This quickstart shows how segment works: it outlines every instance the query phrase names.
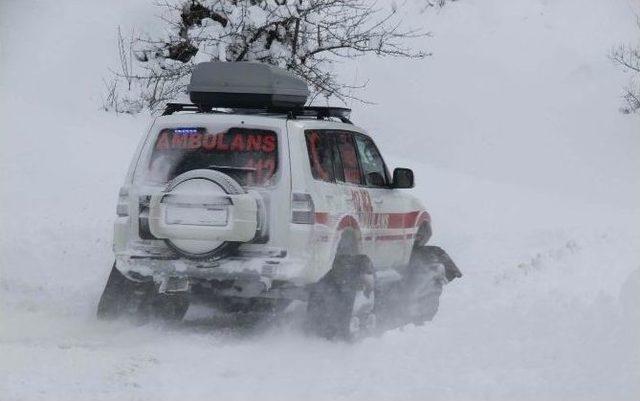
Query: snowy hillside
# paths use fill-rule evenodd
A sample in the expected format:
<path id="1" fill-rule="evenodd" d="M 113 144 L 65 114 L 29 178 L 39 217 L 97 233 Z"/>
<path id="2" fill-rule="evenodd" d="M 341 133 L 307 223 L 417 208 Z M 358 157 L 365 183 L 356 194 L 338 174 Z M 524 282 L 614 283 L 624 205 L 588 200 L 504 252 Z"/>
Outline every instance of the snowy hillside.
<path id="1" fill-rule="evenodd" d="M 521 400 L 634 400 L 640 393 L 640 186 L 640 118 L 618 114 L 620 88 L 627 79 L 606 57 L 611 45 L 638 40 L 633 12 L 640 13 L 640 4 L 633 0 L 459 0 L 438 12 L 413 16 L 435 34 L 425 45 L 435 55 L 423 61 L 365 60 L 346 72 L 371 79 L 366 95 L 377 105 L 354 105 L 354 120 L 372 132 L 393 166 L 413 167 L 418 181 L 416 192 L 424 198 L 434 219 L 434 241 L 448 250 L 466 275 L 446 288 L 438 316 L 428 325 L 395 330 L 350 346 L 307 337 L 300 330 L 303 305 L 295 305 L 278 321 L 253 329 L 194 307 L 180 327 L 96 322 L 96 304 L 112 261 L 110 241 L 117 191 L 148 118 L 109 115 L 100 111 L 101 78 L 116 61 L 115 26 L 155 26 L 153 2 L 30 2 L 11 0 L 0 3 L 0 400 L 350 399 Z"/>

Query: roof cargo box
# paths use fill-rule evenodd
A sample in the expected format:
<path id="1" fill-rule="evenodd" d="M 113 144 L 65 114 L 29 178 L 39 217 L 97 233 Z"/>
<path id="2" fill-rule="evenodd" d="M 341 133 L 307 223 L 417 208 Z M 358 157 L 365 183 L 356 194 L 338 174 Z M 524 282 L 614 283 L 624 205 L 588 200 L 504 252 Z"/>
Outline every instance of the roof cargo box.
<path id="1" fill-rule="evenodd" d="M 287 71 L 270 65 L 247 62 L 204 62 L 195 66 L 188 89 L 191 101 L 195 104 L 204 108 L 220 107 L 229 108 L 281 108 L 290 109 L 303 107 L 309 95 L 309 91 L 306 82 Z"/>

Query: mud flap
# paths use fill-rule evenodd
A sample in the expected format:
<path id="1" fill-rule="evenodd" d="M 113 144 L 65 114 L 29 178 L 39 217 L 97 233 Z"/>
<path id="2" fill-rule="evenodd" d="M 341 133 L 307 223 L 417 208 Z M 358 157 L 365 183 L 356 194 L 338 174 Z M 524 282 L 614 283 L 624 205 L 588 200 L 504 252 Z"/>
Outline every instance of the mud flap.
<path id="1" fill-rule="evenodd" d="M 462 277 L 462 273 L 457 266 L 453 261 L 449 255 L 441 248 L 437 246 L 422 246 L 425 252 L 431 260 L 430 261 L 434 263 L 440 263 L 444 266 L 445 270 L 445 276 L 448 282 L 450 282 L 457 278 Z"/>
<path id="2" fill-rule="evenodd" d="M 101 320 L 108 320 L 120 318 L 127 318 L 138 323 L 145 323 L 151 318 L 158 318 L 167 321 L 180 321 L 184 316 L 189 306 L 189 280 L 181 277 L 169 277 L 163 280 L 158 289 L 153 281 L 147 281 L 139 282 L 128 279 L 117 269 L 114 262 L 113 267 L 97 308 L 97 317 Z"/>
<path id="3" fill-rule="evenodd" d="M 329 339 L 337 339 L 349 341 L 358 340 L 373 334 L 376 328 L 376 317 L 374 312 L 375 302 L 375 279 L 370 260 L 365 255 L 341 255 L 336 258 L 332 270 L 311 289 L 308 303 L 306 329 L 313 334 Z"/>
<path id="4" fill-rule="evenodd" d="M 97 317 L 101 320 L 108 320 L 125 317 L 138 321 L 145 321 L 149 313 L 149 305 L 155 291 L 155 287 L 153 281 L 141 282 L 135 282 L 125 277 L 116 267 L 114 263 L 109 277 L 99 302 L 97 310 Z"/>
<path id="5" fill-rule="evenodd" d="M 378 319 L 378 328 L 385 330 L 396 328 L 412 323 L 420 325 L 433 319 L 438 311 L 440 298 L 444 287 L 447 283 L 462 276 L 461 272 L 446 252 L 437 246 L 416 246 L 413 251 L 410 263 L 406 270 L 401 273 L 397 271 L 397 278 L 390 277 L 386 280 L 377 280 L 376 295 L 376 315 Z"/>

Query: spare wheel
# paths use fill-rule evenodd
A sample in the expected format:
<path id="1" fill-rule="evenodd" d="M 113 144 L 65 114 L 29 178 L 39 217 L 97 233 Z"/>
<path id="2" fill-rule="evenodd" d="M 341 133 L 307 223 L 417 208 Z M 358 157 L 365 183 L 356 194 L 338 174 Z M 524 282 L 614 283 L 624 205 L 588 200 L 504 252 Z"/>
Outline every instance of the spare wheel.
<path id="1" fill-rule="evenodd" d="M 152 196 L 149 213 L 149 229 L 154 236 L 165 240 L 168 245 L 177 252 L 187 257 L 199 259 L 225 256 L 237 248 L 241 243 L 251 241 L 255 236 L 263 217 L 259 216 L 261 200 L 260 195 L 253 191 L 249 193 L 228 175 L 215 170 L 198 169 L 181 174 L 169 182 L 162 193 Z"/>

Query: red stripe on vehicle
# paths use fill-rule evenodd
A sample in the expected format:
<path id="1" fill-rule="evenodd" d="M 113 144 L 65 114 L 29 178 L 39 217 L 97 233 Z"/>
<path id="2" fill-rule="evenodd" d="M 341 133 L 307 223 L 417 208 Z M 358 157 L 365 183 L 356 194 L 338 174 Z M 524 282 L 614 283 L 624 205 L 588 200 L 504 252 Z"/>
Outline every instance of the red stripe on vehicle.
<path id="1" fill-rule="evenodd" d="M 383 213 L 379 216 L 383 218 L 386 215 L 388 215 L 388 223 L 387 228 L 392 229 L 406 228 L 405 227 L 405 221 L 406 213 Z"/>
<path id="2" fill-rule="evenodd" d="M 388 216 L 388 224 L 386 228 L 391 229 L 401 229 L 415 227 L 418 220 L 418 216 L 420 213 L 420 211 L 413 211 L 406 213 L 386 213 L 378 214 L 381 218 L 386 215 Z M 424 211 L 423 216 L 425 212 Z"/>
<path id="3" fill-rule="evenodd" d="M 403 227 L 407 228 L 414 227 L 418 218 L 420 212 L 419 211 L 415 211 L 413 212 L 407 213 L 405 217 L 405 226 Z"/>
<path id="4" fill-rule="evenodd" d="M 329 213 L 323 212 L 316 212 L 315 215 L 315 223 L 320 224 L 327 225 L 329 220 Z"/>
<path id="5" fill-rule="evenodd" d="M 386 226 L 380 228 L 389 229 L 403 229 L 416 227 L 425 222 L 430 222 L 431 220 L 429 213 L 425 211 L 414 211 L 406 213 L 376 213 L 372 220 L 377 221 L 382 221 L 386 217 L 388 217 L 388 222 Z M 349 227 L 358 228 L 358 222 L 351 216 L 347 216 L 342 219 L 337 229 L 343 229 Z M 315 222 L 318 224 L 328 225 L 330 218 L 330 214 L 326 212 L 315 212 Z"/>

